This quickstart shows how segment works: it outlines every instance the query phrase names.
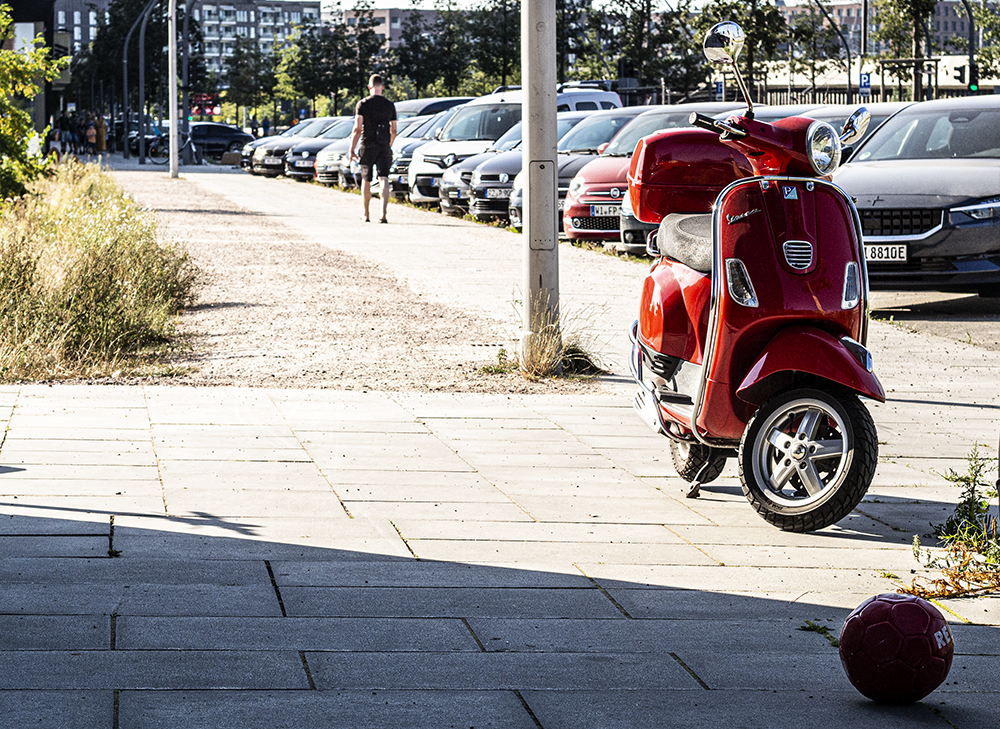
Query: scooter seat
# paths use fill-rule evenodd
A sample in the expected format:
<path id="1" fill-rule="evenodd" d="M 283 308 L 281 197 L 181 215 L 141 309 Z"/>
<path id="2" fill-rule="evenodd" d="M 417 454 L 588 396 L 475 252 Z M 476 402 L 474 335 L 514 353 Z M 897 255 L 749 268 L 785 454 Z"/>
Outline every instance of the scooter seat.
<path id="1" fill-rule="evenodd" d="M 661 253 L 702 273 L 710 273 L 712 269 L 713 252 L 712 247 L 712 214 L 681 214 L 674 213 L 666 215 L 661 222 L 657 235 L 657 245 Z"/>

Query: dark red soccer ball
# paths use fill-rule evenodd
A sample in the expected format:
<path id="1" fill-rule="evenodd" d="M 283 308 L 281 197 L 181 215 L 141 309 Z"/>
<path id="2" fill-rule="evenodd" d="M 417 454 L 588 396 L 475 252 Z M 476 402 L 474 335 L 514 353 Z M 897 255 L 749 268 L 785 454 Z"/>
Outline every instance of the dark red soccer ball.
<path id="1" fill-rule="evenodd" d="M 948 675 L 953 659 L 954 646 L 952 634 L 942 614 L 929 601 L 910 595 L 889 593 L 870 598 L 856 608 L 847 618 L 841 632 L 839 649 L 842 663 L 850 681 L 864 696 L 881 703 L 902 704 L 920 700 L 940 685 Z"/>

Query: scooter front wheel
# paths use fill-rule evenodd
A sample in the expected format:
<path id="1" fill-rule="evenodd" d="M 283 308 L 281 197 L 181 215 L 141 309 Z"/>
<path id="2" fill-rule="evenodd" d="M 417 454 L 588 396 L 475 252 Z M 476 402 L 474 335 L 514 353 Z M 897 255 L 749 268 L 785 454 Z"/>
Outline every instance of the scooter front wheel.
<path id="1" fill-rule="evenodd" d="M 782 530 L 800 532 L 817 530 L 835 523 L 847 515 L 863 498 L 874 476 L 878 447 L 876 431 L 871 415 L 853 393 L 834 394 L 824 390 L 804 388 L 782 393 L 765 402 L 748 424 L 741 442 L 738 461 L 743 493 L 761 517 Z"/>

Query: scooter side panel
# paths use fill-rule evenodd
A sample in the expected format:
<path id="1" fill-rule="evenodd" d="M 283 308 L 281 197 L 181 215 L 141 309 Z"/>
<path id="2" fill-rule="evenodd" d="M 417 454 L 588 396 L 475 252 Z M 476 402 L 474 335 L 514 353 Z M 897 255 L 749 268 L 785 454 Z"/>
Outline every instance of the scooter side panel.
<path id="1" fill-rule="evenodd" d="M 700 365 L 703 360 L 703 351 L 707 329 L 711 288 L 711 278 L 682 264 L 664 258 L 659 261 L 645 279 L 640 306 L 639 323 L 639 335 L 647 345 L 661 353 Z"/>

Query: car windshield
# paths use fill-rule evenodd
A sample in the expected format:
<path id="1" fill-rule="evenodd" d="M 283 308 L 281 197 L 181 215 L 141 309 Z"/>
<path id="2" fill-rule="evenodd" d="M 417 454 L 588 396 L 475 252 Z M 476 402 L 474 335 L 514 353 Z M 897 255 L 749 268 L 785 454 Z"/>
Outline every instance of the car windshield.
<path id="1" fill-rule="evenodd" d="M 316 119 L 311 122 L 303 122 L 304 127 L 294 135 L 306 138 L 314 138 L 318 136 L 329 127 L 331 123 L 331 119 Z"/>
<path id="2" fill-rule="evenodd" d="M 631 156 L 639 139 L 655 132 L 667 129 L 689 126 L 690 111 L 659 112 L 642 114 L 630 122 L 618 135 L 614 137 L 605 151 L 604 156 Z"/>
<path id="3" fill-rule="evenodd" d="M 518 102 L 504 104 L 479 104 L 463 107 L 446 126 L 442 132 L 440 139 L 450 141 L 463 141 L 482 140 L 495 141 L 521 119 L 521 106 Z"/>
<path id="4" fill-rule="evenodd" d="M 916 110 L 894 116 L 875 132 L 853 160 L 870 161 L 916 159 L 969 158 L 1000 158 L 1000 109 L 939 110 L 933 109 Z"/>
<path id="5" fill-rule="evenodd" d="M 596 154 L 599 146 L 610 141 L 622 128 L 635 118 L 635 114 L 618 114 L 614 115 L 598 115 L 583 120 L 570 131 L 559 139 L 558 148 L 559 153 L 589 153 Z"/>
<path id="6" fill-rule="evenodd" d="M 455 115 L 462 107 L 456 106 L 437 114 L 419 130 L 419 138 L 430 139 L 435 138 L 436 133 L 444 127 Z M 418 136 L 416 133 L 412 136 Z"/>
<path id="7" fill-rule="evenodd" d="M 522 122 L 519 121 L 508 130 L 492 145 L 492 149 L 499 151 L 509 151 L 518 146 L 522 139 L 522 133 L 523 129 Z"/>
<path id="8" fill-rule="evenodd" d="M 397 119 L 397 138 L 402 138 L 409 137 L 422 127 L 424 122 L 429 121 L 418 117 L 413 117 L 406 119 Z"/>
<path id="9" fill-rule="evenodd" d="M 340 139 L 349 135 L 353 129 L 354 123 L 353 117 L 340 119 L 336 122 L 320 135 L 320 139 Z"/>

